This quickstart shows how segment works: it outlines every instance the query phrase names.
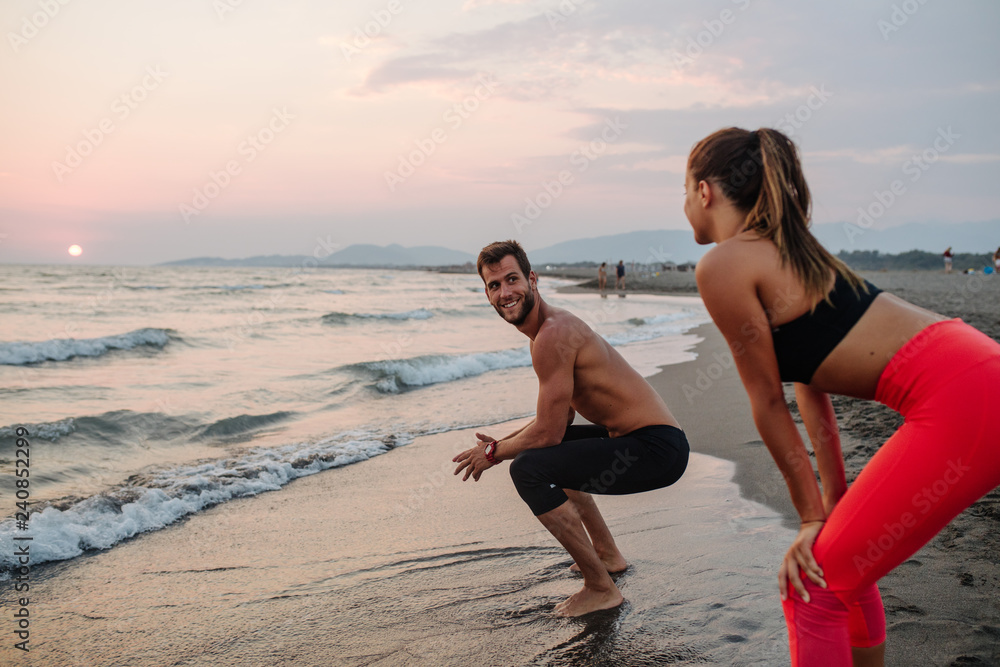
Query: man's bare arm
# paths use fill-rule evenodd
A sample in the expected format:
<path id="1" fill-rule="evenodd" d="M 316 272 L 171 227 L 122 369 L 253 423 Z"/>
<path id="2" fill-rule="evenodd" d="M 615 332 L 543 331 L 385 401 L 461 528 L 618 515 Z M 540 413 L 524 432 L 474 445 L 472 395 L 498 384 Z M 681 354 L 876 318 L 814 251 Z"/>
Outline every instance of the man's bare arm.
<path id="1" fill-rule="evenodd" d="M 539 389 L 535 420 L 513 438 L 501 440 L 494 455 L 499 460 L 514 459 L 522 450 L 550 446 L 561 443 L 569 420 L 575 414 L 571 406 L 574 387 L 574 370 L 579 343 L 571 334 L 569 323 L 559 323 L 541 332 L 534 342 L 533 351 L 533 366 L 539 381 Z"/>
<path id="2" fill-rule="evenodd" d="M 551 446 L 560 443 L 565 432 L 568 422 L 575 414 L 571 406 L 574 386 L 574 367 L 580 343 L 564 323 L 555 324 L 540 332 L 532 348 L 533 367 L 539 380 L 539 392 L 535 419 L 514 435 L 500 441 L 494 453 L 495 460 L 513 459 L 525 449 Z M 481 441 L 479 445 L 456 456 L 453 460 L 460 463 L 454 474 L 467 470 L 463 481 L 471 475 L 477 482 L 480 475 L 492 465 L 486 460 L 484 452 L 486 441 Z"/>

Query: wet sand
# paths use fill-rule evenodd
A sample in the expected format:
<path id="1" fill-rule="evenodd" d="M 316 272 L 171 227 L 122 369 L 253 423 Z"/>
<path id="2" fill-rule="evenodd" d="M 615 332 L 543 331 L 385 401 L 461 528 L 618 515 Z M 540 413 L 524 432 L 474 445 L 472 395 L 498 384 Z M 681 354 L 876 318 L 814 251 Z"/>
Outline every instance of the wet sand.
<path id="1" fill-rule="evenodd" d="M 635 496 L 603 497 L 598 501 L 631 567 L 616 579 L 628 602 L 619 609 L 577 619 L 557 618 L 552 607 L 579 588 L 582 580 L 567 569 L 572 561 L 530 514 L 514 491 L 504 467 L 473 484 L 452 476 L 451 456 L 471 441 L 473 432 L 453 432 L 424 438 L 370 461 L 297 480 L 281 490 L 221 505 L 101 553 L 38 569 L 32 588 L 32 653 L 13 665 L 652 665 L 667 664 L 780 665 L 786 653 L 785 631 L 779 615 L 770 565 L 793 535 L 770 508 L 742 499 L 732 481 L 734 464 L 695 453 L 686 476 L 673 487 Z"/>

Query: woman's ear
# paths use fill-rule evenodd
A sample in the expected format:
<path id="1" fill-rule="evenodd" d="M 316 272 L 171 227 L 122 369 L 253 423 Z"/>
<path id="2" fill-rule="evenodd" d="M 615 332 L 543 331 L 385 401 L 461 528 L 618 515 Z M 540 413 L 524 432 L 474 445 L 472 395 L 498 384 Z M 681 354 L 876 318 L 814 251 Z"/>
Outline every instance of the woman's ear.
<path id="1" fill-rule="evenodd" d="M 714 195 L 712 188 L 708 181 L 702 180 L 697 183 L 699 199 L 703 208 L 707 208 L 712 203 Z"/>

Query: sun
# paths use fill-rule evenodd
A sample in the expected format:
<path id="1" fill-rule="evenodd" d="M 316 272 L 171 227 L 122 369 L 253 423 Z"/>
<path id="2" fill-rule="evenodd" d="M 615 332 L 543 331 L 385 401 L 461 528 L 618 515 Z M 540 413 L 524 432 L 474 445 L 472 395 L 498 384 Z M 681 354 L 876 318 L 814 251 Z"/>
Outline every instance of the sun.
<path id="1" fill-rule="evenodd" d="M 81 246 L 75 244 L 68 247 L 68 253 L 72 256 L 76 257 L 82 254 L 83 251 Z"/>

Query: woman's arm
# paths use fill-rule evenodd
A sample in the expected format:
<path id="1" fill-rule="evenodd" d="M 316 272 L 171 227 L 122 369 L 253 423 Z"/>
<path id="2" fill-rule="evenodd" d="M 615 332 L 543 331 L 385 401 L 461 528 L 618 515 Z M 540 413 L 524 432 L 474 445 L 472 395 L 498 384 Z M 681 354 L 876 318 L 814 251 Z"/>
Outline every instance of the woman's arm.
<path id="1" fill-rule="evenodd" d="M 802 526 L 779 571 L 779 587 L 783 598 L 787 597 L 787 589 L 789 582 L 807 602 L 809 598 L 798 574 L 800 569 L 817 584 L 825 587 L 821 569 L 812 556 L 812 545 L 826 517 L 823 500 L 808 453 L 786 404 L 773 347 L 770 324 L 764 307 L 758 299 L 752 265 L 718 247 L 702 258 L 695 269 L 699 292 L 712 318 L 729 345 L 742 381 L 750 399 L 755 425 L 787 484 L 792 501 L 800 517 Z"/>
<path id="2" fill-rule="evenodd" d="M 763 306 L 758 299 L 752 276 L 725 261 L 719 262 L 718 254 L 713 251 L 702 258 L 695 270 L 699 291 L 710 315 L 729 345 L 742 381 L 751 402 L 755 425 L 787 483 L 793 503 L 803 522 L 826 519 L 822 499 L 809 456 L 785 401 L 772 341 L 770 324 Z"/>
<path id="3" fill-rule="evenodd" d="M 828 515 L 846 491 L 847 487 L 837 421 L 829 395 L 800 383 L 795 383 L 796 398 L 800 412 L 814 450 L 820 477 L 824 509 Z"/>

